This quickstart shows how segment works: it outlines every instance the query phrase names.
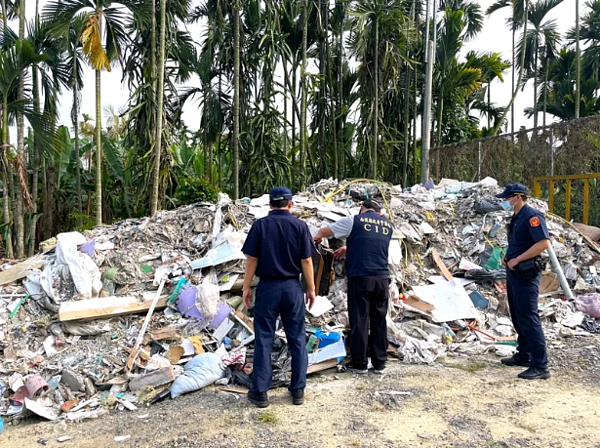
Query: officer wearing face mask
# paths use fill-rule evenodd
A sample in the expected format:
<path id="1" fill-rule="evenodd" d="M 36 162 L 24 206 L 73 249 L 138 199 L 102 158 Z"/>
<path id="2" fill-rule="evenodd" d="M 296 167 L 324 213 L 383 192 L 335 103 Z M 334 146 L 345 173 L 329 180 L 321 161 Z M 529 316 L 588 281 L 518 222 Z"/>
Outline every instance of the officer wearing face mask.
<path id="1" fill-rule="evenodd" d="M 538 299 L 542 268 L 541 255 L 550 245 L 549 235 L 543 214 L 527 204 L 526 187 L 521 184 L 507 184 L 503 192 L 495 196 L 503 199 L 502 206 L 506 211 L 512 211 L 513 215 L 508 227 L 508 248 L 503 263 L 507 269 L 507 293 L 511 317 L 515 329 L 518 334 L 518 347 L 514 356 L 500 360 L 504 365 L 527 367 L 529 368 L 517 376 L 523 379 L 546 379 L 551 376 L 547 368 L 547 357 L 545 340 L 538 311 Z"/>

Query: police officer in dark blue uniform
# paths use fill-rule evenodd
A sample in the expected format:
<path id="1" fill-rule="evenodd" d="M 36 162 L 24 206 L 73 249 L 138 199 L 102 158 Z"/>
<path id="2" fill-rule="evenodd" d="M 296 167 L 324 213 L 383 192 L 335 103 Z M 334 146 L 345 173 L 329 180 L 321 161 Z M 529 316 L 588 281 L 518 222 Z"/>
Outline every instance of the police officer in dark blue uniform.
<path id="1" fill-rule="evenodd" d="M 308 362 L 306 347 L 305 316 L 304 294 L 298 277 L 302 273 L 307 285 L 306 301 L 311 309 L 315 300 L 312 256 L 317 252 L 307 225 L 289 213 L 292 206 L 292 191 L 284 187 L 277 187 L 270 191 L 270 204 L 271 210 L 268 216 L 258 220 L 253 224 L 242 249 L 247 258 L 243 289 L 243 302 L 248 309 L 252 300 L 251 282 L 255 273 L 260 279 L 256 292 L 254 316 L 255 344 L 252 379 L 253 385 L 248 394 L 248 400 L 260 408 L 269 406 L 267 392 L 270 388 L 272 379 L 271 354 L 274 342 L 276 321 L 280 314 L 292 358 L 292 376 L 289 388 L 294 404 L 299 405 L 303 403 L 304 392 Z"/>
<path id="2" fill-rule="evenodd" d="M 511 317 L 518 336 L 518 348 L 514 356 L 500 360 L 504 365 L 529 367 L 517 377 L 524 379 L 546 379 L 551 376 L 547 368 L 547 357 L 545 340 L 538 311 L 538 303 L 542 266 L 540 255 L 550 246 L 549 234 L 543 214 L 527 204 L 526 187 L 521 184 L 507 184 L 503 192 L 495 196 L 504 199 L 502 205 L 505 210 L 514 212 L 509 225 L 507 253 L 503 261 L 507 268 L 507 292 Z"/>
<path id="3" fill-rule="evenodd" d="M 325 237 L 334 236 L 338 238 L 347 237 L 346 246 L 337 250 L 334 254 L 338 259 L 346 255 L 346 271 L 348 279 L 348 306 L 351 329 L 350 349 L 351 363 L 346 367 L 349 371 L 360 374 L 368 374 L 367 348 L 370 328 L 370 348 L 371 360 L 375 374 L 382 374 L 387 360 L 387 350 L 388 344 L 386 318 L 388 309 L 389 277 L 388 260 L 389 248 L 394 226 L 385 218 L 380 215 L 381 207 L 375 200 L 367 200 L 362 205 L 360 212 L 357 216 L 344 218 L 332 225 L 321 228 L 315 237 L 315 241 L 319 242 Z"/>

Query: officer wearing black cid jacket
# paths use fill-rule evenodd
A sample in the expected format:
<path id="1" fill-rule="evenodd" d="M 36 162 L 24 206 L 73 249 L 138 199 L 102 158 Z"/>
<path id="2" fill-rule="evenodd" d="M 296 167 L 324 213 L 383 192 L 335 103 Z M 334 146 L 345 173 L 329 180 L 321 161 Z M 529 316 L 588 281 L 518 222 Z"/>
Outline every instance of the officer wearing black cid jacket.
<path id="1" fill-rule="evenodd" d="M 525 185 L 517 184 L 506 184 L 504 192 L 495 196 L 503 199 L 502 205 L 505 210 L 514 212 L 508 227 L 508 248 L 503 261 L 507 269 L 507 294 L 512 321 L 518 336 L 517 352 L 511 357 L 500 360 L 506 366 L 520 366 L 529 368 L 517 376 L 523 379 L 546 379 L 551 376 L 547 368 L 548 362 L 544 335 L 538 311 L 539 287 L 543 268 L 540 255 L 550 246 L 549 235 L 544 216 L 541 212 L 528 205 Z"/>
<path id="2" fill-rule="evenodd" d="M 251 282 L 255 273 L 260 279 L 256 292 L 254 311 L 255 346 L 253 364 L 252 387 L 248 394 L 249 401 L 259 407 L 267 407 L 269 403 L 267 393 L 270 388 L 272 379 L 271 354 L 275 336 L 277 317 L 281 317 L 292 359 L 292 376 L 289 388 L 294 404 L 299 405 L 303 403 L 308 363 L 306 344 L 304 293 L 298 276 L 302 273 L 307 285 L 306 300 L 310 310 L 315 303 L 315 291 L 312 257 L 317 251 L 307 225 L 290 213 L 292 205 L 292 191 L 284 187 L 277 187 L 270 191 L 270 214 L 254 222 L 241 251 L 247 256 L 243 289 L 243 301 L 248 309 L 252 300 Z"/>
<path id="3" fill-rule="evenodd" d="M 337 259 L 346 256 L 346 272 L 348 280 L 348 308 L 351 328 L 350 347 L 351 362 L 347 367 L 348 371 L 360 374 L 368 373 L 367 349 L 370 329 L 370 342 L 369 346 L 374 373 L 382 375 L 387 359 L 387 350 L 388 344 L 386 318 L 388 309 L 389 279 L 388 258 L 389 248 L 394 226 L 384 217 L 380 215 L 381 207 L 375 200 L 367 200 L 362 205 L 359 214 L 353 217 L 344 218 L 329 226 L 322 227 L 315 236 L 315 241 L 320 243 L 323 237 L 347 238 L 345 246 L 337 250 L 334 254 Z"/>

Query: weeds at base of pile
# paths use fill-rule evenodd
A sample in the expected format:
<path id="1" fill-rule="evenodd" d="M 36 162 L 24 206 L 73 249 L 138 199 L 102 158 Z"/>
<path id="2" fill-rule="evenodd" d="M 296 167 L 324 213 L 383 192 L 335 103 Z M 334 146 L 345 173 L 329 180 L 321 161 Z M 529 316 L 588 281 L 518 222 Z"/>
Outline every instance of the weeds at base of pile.
<path id="1" fill-rule="evenodd" d="M 262 423 L 276 424 L 280 421 L 276 415 L 269 411 L 265 411 L 260 413 L 257 415 L 258 422 L 259 421 Z"/>
<path id="2" fill-rule="evenodd" d="M 104 409 L 107 410 L 113 409 L 119 402 L 119 400 L 113 395 L 108 395 L 102 400 L 101 404 Z"/>

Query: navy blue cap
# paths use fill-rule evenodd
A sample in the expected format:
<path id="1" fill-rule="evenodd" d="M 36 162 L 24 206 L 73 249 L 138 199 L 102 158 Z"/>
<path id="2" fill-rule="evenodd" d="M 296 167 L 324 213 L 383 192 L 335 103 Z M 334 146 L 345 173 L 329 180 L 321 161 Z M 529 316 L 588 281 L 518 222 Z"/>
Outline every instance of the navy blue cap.
<path id="1" fill-rule="evenodd" d="M 285 187 L 276 187 L 271 190 L 269 195 L 270 201 L 285 200 L 283 199 L 290 200 L 293 198 L 292 192 L 289 188 Z"/>
<path id="2" fill-rule="evenodd" d="M 508 198 L 517 195 L 526 195 L 527 193 L 526 187 L 524 185 L 517 183 L 513 184 L 507 184 L 504 191 L 500 194 L 495 195 L 498 198 Z"/>

